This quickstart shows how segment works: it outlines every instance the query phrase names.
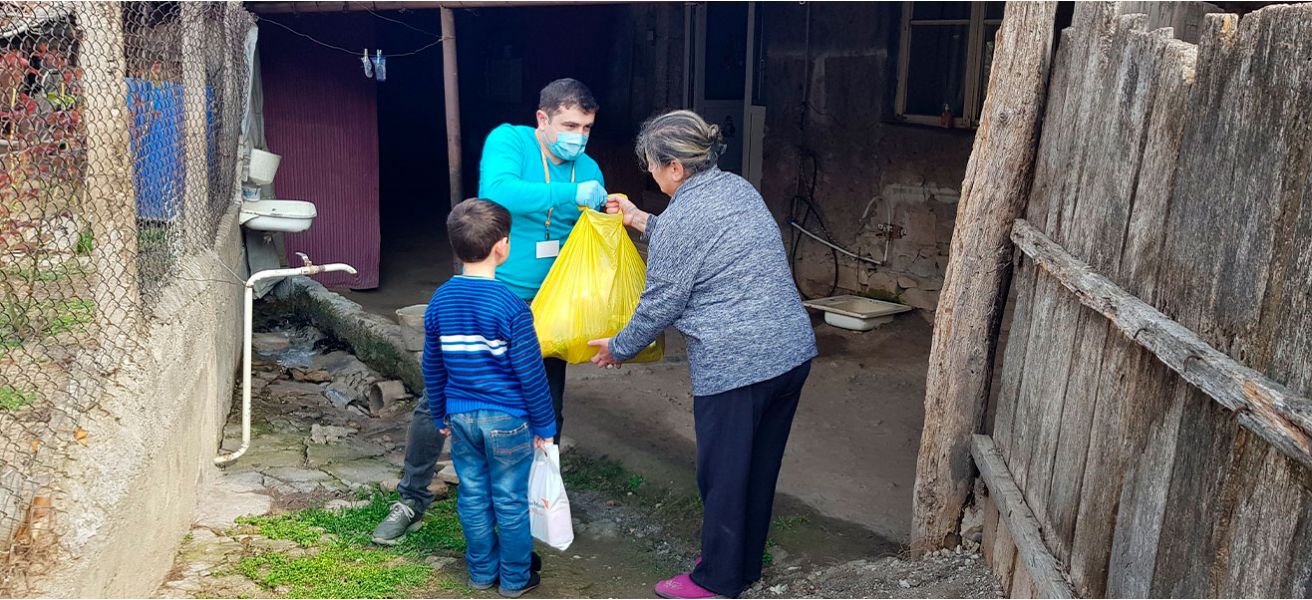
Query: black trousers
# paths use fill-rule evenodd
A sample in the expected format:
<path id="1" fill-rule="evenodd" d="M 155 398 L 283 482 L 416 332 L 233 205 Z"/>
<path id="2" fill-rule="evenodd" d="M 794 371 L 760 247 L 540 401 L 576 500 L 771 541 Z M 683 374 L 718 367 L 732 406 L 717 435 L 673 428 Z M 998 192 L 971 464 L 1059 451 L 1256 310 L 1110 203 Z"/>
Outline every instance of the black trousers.
<path id="1" fill-rule="evenodd" d="M 435 465 L 442 451 L 445 438 L 439 434 L 429 411 L 427 397 L 422 394 L 412 414 L 407 435 L 406 451 L 403 469 L 403 476 L 397 488 L 400 495 L 416 504 L 418 512 L 423 513 L 435 499 L 428 489 L 435 474 Z M 560 442 L 560 432 L 563 425 L 563 397 L 567 363 L 561 359 L 548 358 L 543 360 L 557 421 L 557 432 L 556 443 Z"/>
<path id="2" fill-rule="evenodd" d="M 697 479 L 704 510 L 701 543 L 702 560 L 692 573 L 693 582 L 722 596 L 736 597 L 748 586 L 762 577 L 762 560 L 772 513 L 776 485 L 784 451 L 803 386 L 809 374 L 810 360 L 784 374 L 766 381 L 710 396 L 693 398 L 697 449 Z"/>

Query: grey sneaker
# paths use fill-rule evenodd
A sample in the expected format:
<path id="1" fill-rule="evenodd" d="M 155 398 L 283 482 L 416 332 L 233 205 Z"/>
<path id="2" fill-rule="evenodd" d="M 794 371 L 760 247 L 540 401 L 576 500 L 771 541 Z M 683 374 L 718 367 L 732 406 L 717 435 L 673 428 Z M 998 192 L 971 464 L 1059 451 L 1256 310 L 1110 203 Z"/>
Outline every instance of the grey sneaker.
<path id="1" fill-rule="evenodd" d="M 388 545 L 395 545 L 403 541 L 407 533 L 416 531 L 422 527 L 422 513 L 417 512 L 412 502 L 407 500 L 400 500 L 392 504 L 388 516 L 377 526 L 372 535 L 372 541 L 377 544 Z"/>

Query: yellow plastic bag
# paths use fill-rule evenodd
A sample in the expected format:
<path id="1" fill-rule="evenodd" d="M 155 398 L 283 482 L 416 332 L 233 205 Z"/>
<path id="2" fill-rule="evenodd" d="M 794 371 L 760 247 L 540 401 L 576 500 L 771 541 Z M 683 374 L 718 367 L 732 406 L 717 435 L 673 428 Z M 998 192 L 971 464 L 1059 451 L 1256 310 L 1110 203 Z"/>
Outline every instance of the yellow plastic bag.
<path id="1" fill-rule="evenodd" d="M 563 359 L 572 365 L 587 362 L 596 354 L 596 348 L 586 345 L 591 340 L 613 337 L 625 327 L 633 315 L 645 285 L 645 264 L 624 228 L 621 215 L 609 215 L 590 209 L 584 210 L 531 305 L 543 356 Z M 663 335 L 629 362 L 654 362 L 663 358 Z"/>

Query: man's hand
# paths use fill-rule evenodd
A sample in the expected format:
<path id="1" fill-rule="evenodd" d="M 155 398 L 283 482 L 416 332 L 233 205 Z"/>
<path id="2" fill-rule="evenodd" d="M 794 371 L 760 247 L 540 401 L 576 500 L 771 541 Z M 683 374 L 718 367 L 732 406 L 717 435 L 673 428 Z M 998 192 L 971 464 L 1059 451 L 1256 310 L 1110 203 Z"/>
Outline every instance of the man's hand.
<path id="1" fill-rule="evenodd" d="M 585 181 L 578 184 L 576 195 L 576 202 L 578 205 L 599 210 L 603 208 L 606 202 L 607 194 L 601 183 L 596 181 Z"/>
<path id="2" fill-rule="evenodd" d="M 639 209 L 625 194 L 610 194 L 606 199 L 605 211 L 609 214 L 621 213 L 623 217 L 623 224 L 644 233 L 648 215 L 649 214 Z"/>
<path id="3" fill-rule="evenodd" d="M 540 449 L 545 449 L 548 444 L 552 443 L 552 438 L 545 438 L 534 435 L 534 444 L 535 448 Z"/>
<path id="4" fill-rule="evenodd" d="M 590 360 L 600 368 L 617 368 L 622 366 L 622 363 L 616 360 L 611 353 L 610 348 L 611 337 L 588 342 L 589 346 L 598 348 L 597 354 Z"/>

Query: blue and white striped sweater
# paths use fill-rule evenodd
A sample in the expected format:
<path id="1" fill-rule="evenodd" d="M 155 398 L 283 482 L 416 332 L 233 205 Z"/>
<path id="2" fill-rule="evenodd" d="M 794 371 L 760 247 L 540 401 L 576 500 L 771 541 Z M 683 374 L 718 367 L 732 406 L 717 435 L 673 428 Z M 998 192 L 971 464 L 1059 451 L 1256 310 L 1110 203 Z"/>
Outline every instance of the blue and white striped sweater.
<path id="1" fill-rule="evenodd" d="M 534 434 L 548 439 L 556 434 L 555 416 L 543 365 L 541 352 L 529 307 L 503 283 L 490 279 L 456 275 L 434 293 L 425 314 L 425 346 L 422 365 L 430 411 L 439 428 L 443 427 L 446 415 L 479 410 L 495 410 L 519 417 L 527 417 Z"/>

